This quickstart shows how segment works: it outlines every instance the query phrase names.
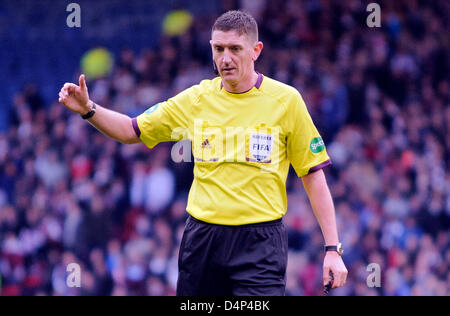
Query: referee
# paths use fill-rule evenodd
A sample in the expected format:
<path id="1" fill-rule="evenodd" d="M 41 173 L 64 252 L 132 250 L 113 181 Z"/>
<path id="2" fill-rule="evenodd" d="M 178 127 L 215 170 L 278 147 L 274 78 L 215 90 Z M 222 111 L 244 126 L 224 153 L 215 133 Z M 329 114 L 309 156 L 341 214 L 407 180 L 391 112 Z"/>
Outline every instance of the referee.
<path id="1" fill-rule="evenodd" d="M 174 135 L 175 130 L 183 130 L 191 141 L 195 161 L 194 178 L 190 191 L 187 206 L 188 218 L 180 247 L 177 295 L 185 296 L 210 295 L 231 296 L 258 295 L 284 295 L 288 247 L 286 230 L 281 220 L 287 209 L 286 182 L 290 163 L 302 181 L 324 237 L 325 257 L 323 267 L 323 285 L 332 284 L 332 288 L 343 286 L 348 273 L 342 259 L 342 248 L 338 238 L 334 207 L 322 168 L 331 163 L 323 141 L 313 123 L 301 96 L 296 89 L 256 72 L 253 66 L 264 46 L 258 39 L 258 27 L 253 17 L 241 11 L 229 11 L 218 18 L 213 25 L 210 44 L 215 68 L 220 76 L 191 87 L 166 101 L 153 106 L 135 119 L 100 106 L 90 101 L 84 75 L 79 76 L 79 86 L 66 82 L 59 94 L 59 101 L 70 110 L 79 114 L 102 133 L 125 144 L 145 143 L 150 149 L 161 142 L 179 140 Z"/>

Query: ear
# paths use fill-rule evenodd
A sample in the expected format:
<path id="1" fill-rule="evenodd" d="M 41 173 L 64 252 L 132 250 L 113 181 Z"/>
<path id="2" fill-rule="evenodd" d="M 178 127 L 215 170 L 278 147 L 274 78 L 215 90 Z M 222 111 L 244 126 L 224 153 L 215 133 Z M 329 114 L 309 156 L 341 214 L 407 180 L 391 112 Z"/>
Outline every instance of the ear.
<path id="1" fill-rule="evenodd" d="M 252 60 L 255 62 L 259 57 L 262 51 L 263 47 L 263 43 L 260 41 L 256 43 L 253 48 L 253 53 Z"/>

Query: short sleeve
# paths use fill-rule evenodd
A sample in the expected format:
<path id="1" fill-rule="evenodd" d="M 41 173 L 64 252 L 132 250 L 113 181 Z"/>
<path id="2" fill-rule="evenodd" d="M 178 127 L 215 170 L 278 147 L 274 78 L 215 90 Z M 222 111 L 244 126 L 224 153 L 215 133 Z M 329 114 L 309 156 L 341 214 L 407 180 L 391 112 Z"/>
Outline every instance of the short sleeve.
<path id="1" fill-rule="evenodd" d="M 134 129 L 139 138 L 150 148 L 152 148 L 161 142 L 176 141 L 180 139 L 183 132 L 180 131 L 189 129 L 190 123 L 192 121 L 191 114 L 192 105 L 198 97 L 198 90 L 195 86 L 185 90 L 174 97 L 152 106 L 143 113 L 132 120 Z"/>
<path id="2" fill-rule="evenodd" d="M 288 106 L 288 126 L 289 132 L 287 138 L 287 156 L 298 176 L 301 177 L 318 170 L 330 164 L 331 160 L 327 153 L 325 145 L 317 129 L 314 124 L 303 100 L 300 94 L 297 92 L 294 97 L 290 99 Z"/>

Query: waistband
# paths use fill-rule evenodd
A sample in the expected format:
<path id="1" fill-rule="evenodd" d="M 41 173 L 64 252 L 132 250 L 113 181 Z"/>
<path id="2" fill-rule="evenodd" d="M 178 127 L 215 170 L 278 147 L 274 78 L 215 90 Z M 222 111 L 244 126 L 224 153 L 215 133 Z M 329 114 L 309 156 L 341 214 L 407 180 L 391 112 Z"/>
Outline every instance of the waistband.
<path id="1" fill-rule="evenodd" d="M 190 214 L 188 220 L 191 220 L 198 223 L 206 225 L 224 227 L 235 228 L 256 227 L 260 227 L 273 226 L 278 225 L 282 223 L 282 218 L 276 219 L 277 220 L 263 222 L 255 223 L 240 225 L 226 225 L 210 223 L 202 221 L 196 218 L 191 215 Z"/>

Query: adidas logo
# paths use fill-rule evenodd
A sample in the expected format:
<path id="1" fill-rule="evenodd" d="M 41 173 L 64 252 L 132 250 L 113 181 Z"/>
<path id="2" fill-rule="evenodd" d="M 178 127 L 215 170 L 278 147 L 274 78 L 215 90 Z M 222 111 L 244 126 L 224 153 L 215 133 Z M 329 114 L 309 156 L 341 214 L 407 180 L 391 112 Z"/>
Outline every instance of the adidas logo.
<path id="1" fill-rule="evenodd" d="M 203 143 L 202 141 L 201 148 L 211 148 L 211 144 L 210 144 L 208 139 L 206 139 Z"/>

